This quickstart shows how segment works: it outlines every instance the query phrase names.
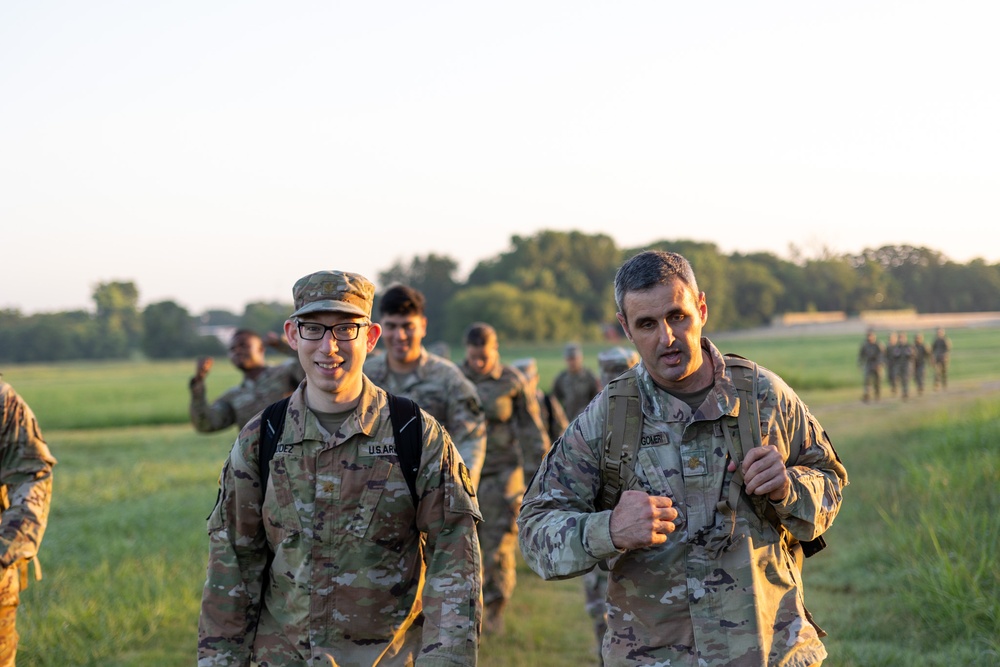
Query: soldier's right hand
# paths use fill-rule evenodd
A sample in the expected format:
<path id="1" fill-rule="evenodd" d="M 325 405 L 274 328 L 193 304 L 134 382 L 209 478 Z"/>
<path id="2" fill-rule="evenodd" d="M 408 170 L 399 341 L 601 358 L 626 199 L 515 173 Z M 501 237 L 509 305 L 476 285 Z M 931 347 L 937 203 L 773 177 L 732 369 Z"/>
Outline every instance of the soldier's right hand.
<path id="1" fill-rule="evenodd" d="M 617 548 L 629 550 L 665 543 L 668 535 L 676 529 L 675 521 L 678 515 L 677 510 L 672 507 L 672 499 L 664 496 L 651 496 L 639 490 L 628 490 L 623 492 L 618 504 L 613 511 L 610 520 L 610 530 L 612 541 Z"/>
<path id="2" fill-rule="evenodd" d="M 212 367 L 214 362 L 213 358 L 204 356 L 198 358 L 196 362 L 195 379 L 201 380 L 208 374 Z"/>

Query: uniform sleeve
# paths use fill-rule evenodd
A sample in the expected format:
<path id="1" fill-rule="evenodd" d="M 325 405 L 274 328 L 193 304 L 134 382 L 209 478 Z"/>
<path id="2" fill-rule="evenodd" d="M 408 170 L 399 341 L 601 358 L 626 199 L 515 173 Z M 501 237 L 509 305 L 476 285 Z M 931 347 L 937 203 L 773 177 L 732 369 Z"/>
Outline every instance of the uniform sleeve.
<path id="1" fill-rule="evenodd" d="M 592 569 L 601 561 L 620 553 L 613 545 L 610 534 L 610 510 L 597 511 L 596 502 L 600 487 L 600 466 L 597 453 L 600 429 L 595 430 L 597 422 L 602 418 L 595 409 L 582 415 L 572 422 L 562 438 L 558 439 L 531 481 L 524 496 L 518 519 L 520 547 L 526 563 L 544 579 L 560 579 L 580 575 Z"/>
<path id="2" fill-rule="evenodd" d="M 470 478 L 448 435 L 430 415 L 423 411 L 424 424 L 422 462 L 417 489 L 421 498 L 417 514 L 417 528 L 426 535 L 425 561 L 427 566 L 422 596 L 424 621 L 421 652 L 415 664 L 424 667 L 443 665 L 476 665 L 482 608 L 480 549 L 476 526 L 481 517 Z"/>
<path id="3" fill-rule="evenodd" d="M 462 376 L 451 389 L 447 410 L 447 422 L 445 426 L 473 479 L 473 483 L 477 486 L 485 458 L 486 448 L 486 427 L 485 416 L 475 386 Z"/>
<path id="4" fill-rule="evenodd" d="M 519 444 L 522 451 L 524 473 L 525 479 L 529 479 L 538 468 L 549 449 L 550 442 L 541 418 L 540 411 L 535 394 L 531 392 L 526 391 L 523 383 L 519 383 L 514 403 L 514 419 Z"/>
<path id="5" fill-rule="evenodd" d="M 0 463 L 0 483 L 5 487 L 6 501 L 0 522 L 0 568 L 6 568 L 20 561 L 33 558 L 36 554 L 46 528 L 52 488 L 52 467 L 56 462 L 43 439 L 35 417 L 28 405 L 14 392 L 5 392 L 2 396 L 3 419 L 0 440 L 2 459 Z"/>
<path id="6" fill-rule="evenodd" d="M 210 405 L 207 403 L 204 380 L 193 378 L 189 384 L 191 396 L 189 411 L 192 424 L 198 432 L 209 433 L 224 429 L 236 423 L 236 413 L 229 399 L 229 391 Z"/>
<path id="7" fill-rule="evenodd" d="M 777 433 L 784 444 L 786 457 L 798 449 L 799 454 L 796 460 L 787 462 L 791 485 L 788 495 L 781 501 L 772 503 L 783 525 L 800 541 L 808 541 L 816 538 L 828 529 L 839 511 L 842 501 L 842 490 L 848 483 L 847 473 L 824 429 L 800 399 L 789 390 L 785 395 L 779 388 L 778 407 L 771 414 L 768 426 L 770 435 Z"/>
<path id="8" fill-rule="evenodd" d="M 242 433 L 233 448 L 221 474 L 219 499 L 208 521 L 209 555 L 206 580 L 204 585 L 199 623 L 198 664 L 205 667 L 230 666 L 248 667 L 261 604 L 262 579 L 267 560 L 267 550 L 261 518 L 262 497 L 258 467 L 256 461 L 257 437 L 243 438 Z M 251 441 L 253 445 L 253 454 L 247 454 Z"/>

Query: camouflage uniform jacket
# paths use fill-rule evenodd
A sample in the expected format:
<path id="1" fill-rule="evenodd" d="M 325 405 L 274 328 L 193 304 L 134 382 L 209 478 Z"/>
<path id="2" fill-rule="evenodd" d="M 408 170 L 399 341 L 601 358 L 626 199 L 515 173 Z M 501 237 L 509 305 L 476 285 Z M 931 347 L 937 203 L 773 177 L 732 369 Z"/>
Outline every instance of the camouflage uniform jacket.
<path id="1" fill-rule="evenodd" d="M 874 371 L 879 369 L 884 362 L 886 352 L 882 344 L 878 342 L 870 342 L 866 340 L 861 346 L 859 350 L 858 361 L 866 371 Z"/>
<path id="2" fill-rule="evenodd" d="M 476 388 L 452 362 L 422 350 L 419 364 L 415 372 L 408 375 L 401 381 L 389 369 L 385 354 L 367 358 L 364 367 L 365 375 L 376 385 L 391 393 L 409 398 L 434 417 L 447 430 L 470 472 L 474 483 L 479 479 L 486 451 L 486 434 L 485 419 Z"/>
<path id="3" fill-rule="evenodd" d="M 932 343 L 931 346 L 932 353 L 936 362 L 941 362 L 947 360 L 951 349 L 951 341 L 946 337 L 936 337 Z"/>
<path id="4" fill-rule="evenodd" d="M 52 468 L 56 462 L 43 439 L 35 417 L 30 408 L 11 386 L 0 380 L 0 511 L 0 570 L 16 565 L 24 568 L 36 555 L 47 525 L 52 487 Z"/>
<path id="5" fill-rule="evenodd" d="M 704 337 L 702 347 L 715 369 L 715 387 L 694 414 L 687 404 L 656 388 L 642 364 L 636 367 L 643 418 L 641 442 L 634 463 L 636 474 L 634 488 L 671 498 L 679 513 L 675 530 L 663 545 L 620 552 L 610 538 L 610 511 L 596 508 L 601 486 L 599 451 L 608 403 L 606 389 L 572 424 L 544 461 L 525 495 L 519 519 L 521 549 L 529 566 L 547 580 L 582 575 L 604 559 L 610 559 L 608 632 L 603 647 L 605 665 L 776 666 L 804 667 L 821 661 L 827 654 L 804 607 L 801 574 L 772 525 L 759 519 L 743 493 L 735 514 L 718 512 L 717 503 L 726 497 L 731 479 L 723 428 L 737 435 L 738 395 L 718 350 Z M 826 531 L 838 512 L 847 475 L 822 428 L 798 397 L 779 377 L 761 367 L 759 407 L 764 440 L 788 456 L 793 439 L 802 443 L 799 459 L 788 463 L 791 487 L 787 498 L 772 504 L 782 525 L 800 540 L 809 540 Z"/>
<path id="6" fill-rule="evenodd" d="M 567 369 L 559 373 L 554 381 L 551 393 L 562 405 L 569 420 L 575 419 L 600 391 L 601 385 L 596 375 L 590 369 L 584 368 L 574 374 Z"/>
<path id="7" fill-rule="evenodd" d="M 196 430 L 205 433 L 219 431 L 235 424 L 238 428 L 242 428 L 255 415 L 272 403 L 289 395 L 304 378 L 304 372 L 297 358 L 276 366 L 269 366 L 254 380 L 245 379 L 241 384 L 230 389 L 210 405 L 206 402 L 204 381 L 193 380 L 190 384 L 191 395 L 190 410 L 190 418 Z"/>
<path id="8" fill-rule="evenodd" d="M 291 396 L 286 421 L 272 460 L 266 492 L 261 493 L 258 460 L 261 421 L 258 415 L 242 430 L 222 471 L 220 498 L 208 521 L 210 551 L 199 626 L 199 666 L 249 665 L 251 658 L 263 666 L 329 666 L 328 655 L 341 667 L 384 665 L 476 665 L 482 608 L 479 547 L 476 526 L 480 514 L 465 471 L 447 434 L 431 416 L 423 412 L 423 452 L 415 486 L 421 499 L 416 508 L 398 464 L 385 393 L 365 378 L 359 404 L 334 435 L 326 436 L 304 400 L 305 381 Z M 270 550 L 274 557 L 261 604 L 262 576 Z"/>
<path id="9" fill-rule="evenodd" d="M 527 390 L 527 379 L 516 369 L 498 361 L 490 373 L 478 374 L 464 362 L 462 371 L 476 387 L 486 417 L 487 431 L 487 449 L 482 476 L 501 473 L 522 466 L 527 480 L 534 473 L 549 447 L 549 441 L 542 422 L 535 393 Z"/>

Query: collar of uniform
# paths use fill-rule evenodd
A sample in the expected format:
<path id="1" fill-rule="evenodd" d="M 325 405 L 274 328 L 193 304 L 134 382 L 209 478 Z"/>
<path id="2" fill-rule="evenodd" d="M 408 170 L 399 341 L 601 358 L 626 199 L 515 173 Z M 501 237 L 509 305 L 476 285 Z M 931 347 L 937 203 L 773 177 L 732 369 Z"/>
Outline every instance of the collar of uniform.
<path id="1" fill-rule="evenodd" d="M 339 444 L 357 433 L 371 434 L 378 420 L 379 412 L 385 409 L 386 403 L 384 392 L 376 387 L 366 376 L 362 376 L 362 391 L 357 405 L 338 430 L 340 437 L 334 434 L 334 444 Z M 318 419 L 309 410 L 305 400 L 305 391 L 307 380 L 303 381 L 291 396 L 286 419 L 292 420 L 295 431 L 295 441 L 300 442 L 306 439 L 325 440 L 319 427 Z"/>
<path id="2" fill-rule="evenodd" d="M 720 351 L 707 337 L 701 337 L 702 352 L 708 357 L 704 362 L 713 364 L 714 387 L 702 405 L 695 412 L 696 419 L 701 420 L 717 419 L 724 415 L 735 415 L 738 403 L 735 386 L 725 370 L 725 361 Z M 636 368 L 637 383 L 641 399 L 641 404 L 644 415 L 653 420 L 665 422 L 678 421 L 680 412 L 687 416 L 691 411 L 686 404 L 665 392 L 660 393 L 644 365 L 640 362 Z M 658 394 L 667 396 L 667 401 L 657 399 Z M 674 409 L 669 406 L 676 402 Z"/>

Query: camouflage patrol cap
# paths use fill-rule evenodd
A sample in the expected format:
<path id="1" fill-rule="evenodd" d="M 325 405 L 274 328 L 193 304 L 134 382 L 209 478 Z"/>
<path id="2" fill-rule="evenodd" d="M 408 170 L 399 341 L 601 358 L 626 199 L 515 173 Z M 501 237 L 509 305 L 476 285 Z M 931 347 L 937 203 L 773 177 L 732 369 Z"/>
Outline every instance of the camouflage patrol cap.
<path id="1" fill-rule="evenodd" d="M 582 355 L 582 349 L 580 345 L 576 343 L 570 343 L 565 346 L 564 351 L 564 358 L 570 358 L 580 356 Z"/>
<path id="2" fill-rule="evenodd" d="M 600 352 L 597 356 L 598 363 L 601 373 L 601 381 L 605 384 L 633 366 L 639 361 L 639 356 L 636 351 L 617 346 Z"/>
<path id="3" fill-rule="evenodd" d="M 512 361 L 510 365 L 518 370 L 530 380 L 538 376 L 536 360 L 533 358 L 523 358 Z"/>
<path id="4" fill-rule="evenodd" d="M 314 272 L 299 279 L 293 287 L 294 303 L 296 310 L 290 317 L 296 317 L 310 313 L 325 312 L 336 312 L 365 317 L 370 317 L 372 309 L 375 289 L 373 284 L 360 274 L 331 270 Z"/>

